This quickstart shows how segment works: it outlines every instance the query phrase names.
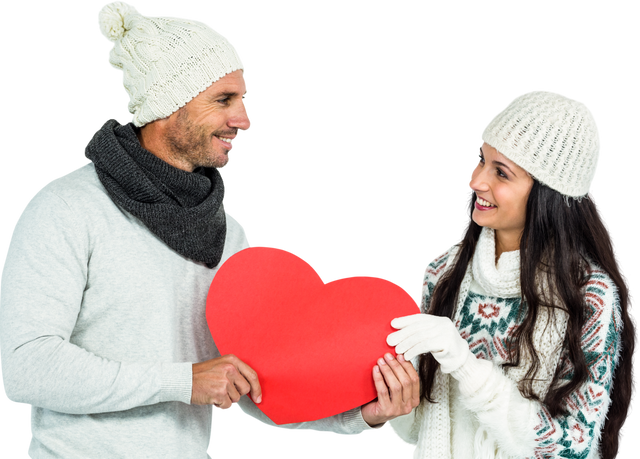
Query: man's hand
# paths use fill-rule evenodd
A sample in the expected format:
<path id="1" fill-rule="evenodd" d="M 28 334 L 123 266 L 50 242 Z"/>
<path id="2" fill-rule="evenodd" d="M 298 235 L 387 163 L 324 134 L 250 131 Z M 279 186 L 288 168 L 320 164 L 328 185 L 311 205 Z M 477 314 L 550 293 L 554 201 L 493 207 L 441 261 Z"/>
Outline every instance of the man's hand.
<path id="1" fill-rule="evenodd" d="M 412 364 L 400 355 L 395 358 L 388 352 L 384 358 L 378 359 L 378 365 L 373 368 L 373 377 L 378 396 L 375 400 L 361 407 L 363 419 L 371 426 L 379 425 L 398 416 L 407 414 L 420 403 L 420 382 L 419 377 Z"/>
<path id="2" fill-rule="evenodd" d="M 238 358 L 232 354 L 223 356 L 200 363 L 192 364 L 192 391 L 191 404 L 200 405 L 208 405 L 212 404 L 223 409 L 229 408 L 233 403 L 238 402 L 241 396 L 250 393 L 254 403 L 261 403 L 261 389 L 257 374 L 254 370 Z"/>

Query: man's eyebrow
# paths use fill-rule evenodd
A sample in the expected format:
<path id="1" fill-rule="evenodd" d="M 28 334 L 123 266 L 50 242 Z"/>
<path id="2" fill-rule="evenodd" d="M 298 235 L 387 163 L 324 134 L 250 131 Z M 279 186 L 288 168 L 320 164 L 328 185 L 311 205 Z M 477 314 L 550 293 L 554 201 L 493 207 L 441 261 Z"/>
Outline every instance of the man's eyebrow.
<path id="1" fill-rule="evenodd" d="M 492 164 L 496 164 L 503 167 L 513 174 L 513 176 L 517 178 L 518 177 L 515 172 L 512 171 L 511 168 L 504 163 L 495 160 L 491 161 Z M 482 151 L 482 147 L 480 145 L 482 144 L 478 144 L 478 147 L 484 156 L 484 151 Z"/>
<path id="2" fill-rule="evenodd" d="M 231 97 L 236 96 L 239 94 L 237 92 L 229 91 L 225 92 L 216 93 L 214 94 L 209 97 L 210 100 L 216 100 L 222 97 Z"/>

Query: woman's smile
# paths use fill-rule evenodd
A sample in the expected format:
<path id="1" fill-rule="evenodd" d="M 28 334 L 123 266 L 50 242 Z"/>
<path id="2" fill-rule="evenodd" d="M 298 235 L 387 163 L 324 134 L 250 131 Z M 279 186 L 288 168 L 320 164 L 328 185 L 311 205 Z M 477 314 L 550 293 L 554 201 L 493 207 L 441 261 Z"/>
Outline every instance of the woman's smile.
<path id="1" fill-rule="evenodd" d="M 488 201 L 485 200 L 478 196 L 476 198 L 475 206 L 477 210 L 484 211 L 490 210 L 496 208 L 496 206 Z"/>

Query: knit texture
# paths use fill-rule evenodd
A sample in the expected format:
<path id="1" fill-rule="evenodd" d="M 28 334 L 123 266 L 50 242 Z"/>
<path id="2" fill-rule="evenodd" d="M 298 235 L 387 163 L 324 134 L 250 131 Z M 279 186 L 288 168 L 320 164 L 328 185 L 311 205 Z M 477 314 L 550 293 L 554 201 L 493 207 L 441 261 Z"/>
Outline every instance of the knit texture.
<path id="1" fill-rule="evenodd" d="M 486 294 L 469 269 L 461 288 L 461 300 L 454 322 L 478 361 L 469 358 L 463 368 L 444 378 L 437 377 L 434 389 L 437 404 L 423 402 L 415 413 L 415 422 L 408 426 L 392 421 L 394 428 L 403 430 L 402 437 L 417 444 L 416 458 L 545 458 L 598 458 L 599 438 L 609 405 L 609 397 L 620 341 L 621 321 L 616 287 L 607 274 L 592 265 L 584 295 L 589 317 L 582 331 L 582 346 L 589 368 L 589 380 L 564 400 L 565 415 L 552 417 L 542 403 L 522 398 L 518 386 L 529 366 L 527 355 L 521 366 L 503 371 L 500 366 L 508 360 L 507 340 L 523 320 L 522 308 L 526 308 L 520 297 L 502 297 Z M 534 345 L 542 363 L 533 387 L 535 393 L 541 397 L 545 395 L 556 368 L 560 369 L 561 380 L 569 380 L 573 370 L 562 344 L 566 325 L 566 316 L 542 313 L 535 324 Z M 429 309 L 431 295 L 438 281 L 455 260 L 455 247 L 429 265 L 425 275 L 422 310 Z M 435 439 L 449 439 L 445 446 L 429 446 Z M 478 363 L 491 362 L 489 374 Z M 450 417 L 450 428 L 436 420 Z M 478 378 L 486 378 L 478 390 Z M 417 430 L 419 435 L 411 437 L 408 433 Z M 448 394 L 440 399 L 443 392 Z"/>
<path id="2" fill-rule="evenodd" d="M 86 156 L 94 162 L 98 177 L 115 203 L 141 220 L 145 226 L 172 249 L 189 259 L 203 263 L 212 268 L 220 262 L 225 242 L 226 224 L 223 204 L 224 188 L 221 176 L 216 168 L 199 168 L 190 173 L 176 168 L 161 160 L 142 147 L 131 124 L 121 126 L 114 120 L 110 120 L 96 133 L 86 148 Z"/>
<path id="3" fill-rule="evenodd" d="M 114 2 L 105 6 L 100 13 L 99 20 L 102 33 L 115 44 L 110 54 L 110 63 L 115 67 L 123 70 L 124 85 L 130 97 L 129 110 L 133 115 L 133 122 L 138 128 L 154 120 L 166 118 L 225 75 L 243 67 L 237 53 L 227 40 L 204 24 L 195 21 L 172 18 L 150 18 L 141 15 L 131 6 L 123 2 Z"/>
<path id="4" fill-rule="evenodd" d="M 495 230 L 488 228 L 483 228 L 476 249 L 476 256 L 473 257 L 472 264 L 473 278 L 482 288 L 488 295 L 512 298 L 519 297 L 521 293 L 520 284 L 520 256 L 519 251 L 505 252 L 502 254 L 496 265 L 495 260 Z"/>
<path id="5" fill-rule="evenodd" d="M 545 92 L 532 92 L 515 99 L 507 108 L 492 120 L 485 130 L 482 137 L 484 141 L 531 174 L 537 180 L 569 197 L 581 197 L 587 194 L 595 172 L 599 151 L 599 140 L 595 122 L 590 112 L 583 104 L 556 94 Z"/>
<path id="6" fill-rule="evenodd" d="M 205 319 L 207 294 L 216 270 L 192 262 L 171 250 L 135 218 L 115 205 L 98 179 L 93 163 L 49 184 L 33 198 L 17 224 L 2 273 L 0 308 L 0 343 L 4 389 L 11 400 L 32 405 L 32 441 L 28 457 L 42 459 L 77 458 L 132 458 L 205 459 L 210 443 L 226 441 L 212 426 L 212 406 L 190 405 L 192 385 L 192 363 L 220 357 Z M 368 428 L 359 408 L 314 422 L 282 426 L 293 429 L 310 428 L 352 435 Z M 227 215 L 228 228 L 223 261 L 248 246 L 244 231 L 232 217 Z M 244 395 L 237 404 L 247 413 L 270 425 L 275 425 Z M 0 454 L 4 458 L 27 457 L 26 452 L 6 451 Z M 226 418 L 220 412 L 218 422 Z"/>

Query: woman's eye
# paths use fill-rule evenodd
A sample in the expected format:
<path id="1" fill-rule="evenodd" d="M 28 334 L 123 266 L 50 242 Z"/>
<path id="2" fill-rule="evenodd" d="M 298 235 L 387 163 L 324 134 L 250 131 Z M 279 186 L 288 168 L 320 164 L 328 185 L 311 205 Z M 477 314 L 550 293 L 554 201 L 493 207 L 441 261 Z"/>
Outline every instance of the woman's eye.
<path id="1" fill-rule="evenodd" d="M 485 161 L 483 156 L 481 155 L 479 155 L 481 165 L 482 163 L 483 165 Z"/>
<path id="2" fill-rule="evenodd" d="M 506 174 L 505 174 L 501 171 L 502 170 L 498 168 L 497 170 L 496 168 L 498 176 L 503 178 L 507 178 Z"/>

